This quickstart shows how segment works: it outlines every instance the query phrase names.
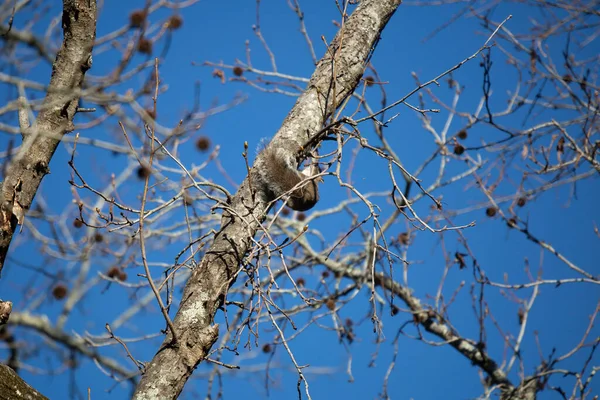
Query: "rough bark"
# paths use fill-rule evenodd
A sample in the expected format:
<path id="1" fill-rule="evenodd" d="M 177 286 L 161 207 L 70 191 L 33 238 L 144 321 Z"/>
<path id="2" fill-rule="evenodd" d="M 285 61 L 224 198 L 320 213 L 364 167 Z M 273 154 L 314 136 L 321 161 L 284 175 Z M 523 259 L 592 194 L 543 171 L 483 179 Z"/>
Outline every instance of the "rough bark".
<path id="1" fill-rule="evenodd" d="M 80 92 L 86 71 L 92 66 L 92 50 L 96 34 L 96 0 L 64 0 L 62 22 L 64 37 L 62 45 L 53 64 L 51 79 L 42 107 L 33 126 L 29 127 L 27 121 L 20 121 L 23 139 L 20 150 L 8 167 L 6 176 L 1 188 L 0 223 L 0 273 L 14 233 L 32 203 L 41 181 L 49 172 L 49 163 L 63 135 L 73 130 L 73 120 L 78 104 Z"/>
<path id="2" fill-rule="evenodd" d="M 176 399 L 196 366 L 205 358 L 218 337 L 218 325 L 214 324 L 214 316 L 222 303 L 254 236 L 265 216 L 268 206 L 267 198 L 259 186 L 260 179 L 257 172 L 263 160 L 259 157 L 249 175 L 241 185 L 228 208 L 224 210 L 220 229 L 212 245 L 186 284 L 180 306 L 173 322 L 178 336 L 178 343 L 173 343 L 169 333 L 153 359 L 148 365 L 134 395 L 134 399 Z M 280 142 L 292 140 L 297 143 L 299 148 L 310 137 L 320 131 L 337 106 L 353 92 L 363 74 L 366 63 L 379 38 L 380 34 L 402 0 L 365 0 L 360 3 L 333 40 L 325 56 L 319 62 L 305 92 L 300 96 L 270 144 L 276 146 Z"/>
<path id="3" fill-rule="evenodd" d="M 48 398 L 41 394 L 26 383 L 23 379 L 18 376 L 16 372 L 6 365 L 0 364 L 0 400 L 17 400 L 21 399 L 32 400 L 47 400 Z"/>

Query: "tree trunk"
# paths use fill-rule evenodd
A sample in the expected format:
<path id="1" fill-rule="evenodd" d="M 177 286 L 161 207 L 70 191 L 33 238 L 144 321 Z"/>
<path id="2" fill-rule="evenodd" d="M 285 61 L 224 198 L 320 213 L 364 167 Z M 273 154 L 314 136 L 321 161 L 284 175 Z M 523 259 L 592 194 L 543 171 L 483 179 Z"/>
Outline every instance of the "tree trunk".
<path id="1" fill-rule="evenodd" d="M 21 399 L 36 400 L 47 400 L 48 398 L 41 394 L 26 383 L 23 379 L 19 377 L 15 371 L 6 365 L 0 364 L 0 400 L 17 400 Z"/>
<path id="2" fill-rule="evenodd" d="M 134 399 L 173 399 L 177 398 L 194 369 L 206 356 L 218 337 L 219 327 L 213 322 L 218 308 L 224 301 L 228 288 L 233 284 L 238 268 L 251 244 L 251 240 L 265 217 L 268 205 L 267 199 L 256 183 L 260 182 L 257 170 L 261 168 L 263 160 L 259 157 L 250 173 L 250 177 L 245 179 L 230 204 L 225 206 L 220 230 L 215 236 L 213 243 L 186 284 L 180 306 L 173 322 L 178 337 L 175 344 L 170 331 L 161 347 L 147 367 L 134 395 Z M 362 76 L 364 69 L 384 27 L 402 0 L 363 0 L 344 24 L 330 45 L 325 55 L 318 64 L 306 90 L 299 98 L 271 143 L 274 147 L 281 143 L 296 142 L 298 148 L 323 128 L 327 120 L 341 103 L 354 91 Z"/>
<path id="3" fill-rule="evenodd" d="M 19 121 L 23 140 L 20 150 L 9 165 L 4 181 L 1 186 L 0 209 L 0 273 L 14 233 L 30 207 L 43 177 L 49 173 L 49 163 L 63 135 L 73 130 L 73 119 L 76 112 L 85 73 L 92 65 L 92 50 L 96 34 L 96 0 L 64 0 L 62 21 L 64 36 L 62 45 L 53 64 L 51 80 L 41 109 L 34 124 L 30 128 L 25 104 L 21 104 L 22 108 L 19 112 Z"/>

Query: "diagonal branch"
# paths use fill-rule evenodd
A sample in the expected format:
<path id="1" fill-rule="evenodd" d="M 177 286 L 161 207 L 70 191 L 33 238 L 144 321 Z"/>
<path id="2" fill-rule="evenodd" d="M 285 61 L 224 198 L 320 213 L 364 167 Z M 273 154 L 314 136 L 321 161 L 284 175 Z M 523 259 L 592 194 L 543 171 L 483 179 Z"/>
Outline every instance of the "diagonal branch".
<path id="1" fill-rule="evenodd" d="M 215 314 L 224 301 L 228 288 L 233 284 L 238 268 L 250 246 L 253 238 L 265 216 L 269 206 L 267 197 L 258 185 L 260 181 L 258 171 L 263 165 L 263 159 L 259 156 L 249 175 L 240 186 L 230 205 L 223 213 L 220 231 L 215 236 L 214 241 L 186 285 L 174 323 L 178 336 L 178 342 L 173 344 L 169 333 L 148 367 L 134 395 L 134 399 L 177 398 L 194 369 L 207 355 L 218 336 L 219 327 L 214 322 Z M 296 143 L 298 150 L 305 141 L 323 128 L 336 109 L 354 90 L 363 74 L 366 65 L 383 29 L 401 2 L 400 0 L 363 0 L 345 22 L 317 66 L 304 93 L 300 96 L 270 144 L 290 150 L 294 147 L 283 143 Z"/>
<path id="2" fill-rule="evenodd" d="M 18 375 L 13 369 L 0 363 L 0 400 L 21 399 L 30 399 L 45 400 L 49 399 L 30 386 L 21 378 Z"/>
<path id="3" fill-rule="evenodd" d="M 78 105 L 79 95 L 86 71 L 92 66 L 92 50 L 96 34 L 96 0 L 64 0 L 62 21 L 64 36 L 63 42 L 54 62 L 50 82 L 44 102 L 35 122 L 31 128 L 22 127 L 23 142 L 20 150 L 9 166 L 1 188 L 0 205 L 0 273 L 15 230 L 30 207 L 43 177 L 49 173 L 48 166 L 62 136 L 73 129 L 73 119 Z"/>

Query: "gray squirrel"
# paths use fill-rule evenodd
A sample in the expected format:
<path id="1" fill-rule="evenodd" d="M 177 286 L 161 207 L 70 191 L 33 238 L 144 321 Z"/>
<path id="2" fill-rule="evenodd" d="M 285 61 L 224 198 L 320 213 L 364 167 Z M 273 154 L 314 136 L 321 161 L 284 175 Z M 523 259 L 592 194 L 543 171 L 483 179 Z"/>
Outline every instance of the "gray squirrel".
<path id="1" fill-rule="evenodd" d="M 264 184 L 268 200 L 271 201 L 287 193 L 289 197 L 286 202 L 287 206 L 296 211 L 305 211 L 310 209 L 318 202 L 319 198 L 317 183 L 318 178 L 308 179 L 320 172 L 319 167 L 314 164 L 302 171 L 298 171 L 298 162 L 296 157 L 298 146 L 296 143 L 290 140 L 280 141 L 278 146 L 271 144 L 261 153 L 262 160 L 262 164 L 259 168 L 259 173 Z M 295 186 L 296 190 L 292 190 Z"/>

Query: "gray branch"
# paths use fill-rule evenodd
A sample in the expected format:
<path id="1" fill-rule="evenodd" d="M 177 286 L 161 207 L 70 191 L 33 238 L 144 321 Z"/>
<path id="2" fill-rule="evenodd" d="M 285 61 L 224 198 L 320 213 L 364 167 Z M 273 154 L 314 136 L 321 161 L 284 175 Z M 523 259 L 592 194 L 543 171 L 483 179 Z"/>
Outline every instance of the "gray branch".
<path id="1" fill-rule="evenodd" d="M 50 339 L 67 347 L 72 350 L 77 352 L 84 356 L 96 361 L 99 365 L 117 375 L 122 379 L 132 379 L 137 375 L 137 371 L 126 370 L 120 363 L 109 357 L 101 356 L 97 350 L 84 339 L 80 337 L 71 335 L 60 329 L 53 326 L 45 316 L 39 316 L 27 313 L 14 313 L 11 317 L 8 326 L 19 326 L 34 330 Z"/>
<path id="2" fill-rule="evenodd" d="M 32 127 L 21 125 L 23 142 L 20 150 L 9 166 L 1 188 L 0 207 L 0 273 L 14 233 L 32 203 L 38 188 L 44 176 L 49 173 L 49 164 L 62 136 L 73 129 L 73 122 L 85 73 L 92 65 L 92 50 L 96 34 L 96 18 L 97 12 L 95 0 L 64 0 L 62 21 L 64 36 L 63 42 L 54 62 L 49 86 L 41 109 Z"/>
<path id="3" fill-rule="evenodd" d="M 134 395 L 134 399 L 176 399 L 196 366 L 205 358 L 218 337 L 219 327 L 214 322 L 214 317 L 234 280 L 240 264 L 251 244 L 251 240 L 265 217 L 269 204 L 262 188 L 257 170 L 261 168 L 262 158 L 259 157 L 250 173 L 232 199 L 230 207 L 223 212 L 220 231 L 215 235 L 214 241 L 187 283 L 174 322 L 179 341 L 174 343 L 169 333 L 152 361 L 148 365 Z M 365 66 L 379 38 L 381 32 L 401 2 L 400 0 L 365 0 L 360 3 L 331 43 L 325 55 L 318 64 L 305 92 L 300 96 L 270 144 L 277 147 L 279 143 L 292 141 L 298 144 L 298 149 L 313 135 L 320 131 L 333 112 L 354 90 L 363 74 Z"/>

